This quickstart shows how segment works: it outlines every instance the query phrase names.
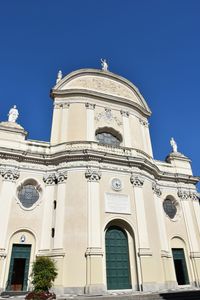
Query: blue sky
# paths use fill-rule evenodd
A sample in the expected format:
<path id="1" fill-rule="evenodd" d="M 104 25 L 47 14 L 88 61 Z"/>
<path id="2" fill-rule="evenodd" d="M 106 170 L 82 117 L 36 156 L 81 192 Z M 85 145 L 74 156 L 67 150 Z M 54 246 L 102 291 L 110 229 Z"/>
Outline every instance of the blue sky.
<path id="1" fill-rule="evenodd" d="M 200 87 L 200 0 L 195 0 L 56 0 L 0 0 L 0 85 L 1 89 L 0 100 L 0 121 L 6 120 L 9 108 L 16 103 L 20 113 L 18 122 L 28 130 L 30 139 L 49 140 L 52 114 L 52 101 L 49 96 L 50 90 L 54 85 L 57 73 L 60 68 L 65 75 L 74 70 L 81 68 L 100 68 L 100 57 L 107 58 L 110 71 L 125 77 L 134 83 L 143 95 L 152 111 L 150 126 L 154 155 L 156 159 L 163 160 L 171 150 L 169 142 L 172 135 L 177 142 L 179 151 L 192 159 L 192 164 L 195 175 L 200 175 L 199 135 Z"/>

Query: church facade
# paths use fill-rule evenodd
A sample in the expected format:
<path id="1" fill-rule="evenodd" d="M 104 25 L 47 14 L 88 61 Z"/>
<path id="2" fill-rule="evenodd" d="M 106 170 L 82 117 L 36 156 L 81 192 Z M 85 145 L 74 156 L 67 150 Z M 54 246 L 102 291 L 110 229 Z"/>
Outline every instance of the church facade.
<path id="1" fill-rule="evenodd" d="M 17 123 L 18 112 L 16 106 L 10 111 L 8 121 L 0 123 L 0 291 L 25 291 L 31 289 L 31 264 L 39 256 L 49 256 L 55 260 L 58 272 L 54 287 L 58 293 L 101 293 L 113 290 L 156 291 L 187 286 L 200 286 L 200 210 L 196 187 L 198 177 L 193 176 L 190 160 L 178 151 L 175 140 L 171 139 L 172 151 L 164 161 L 158 161 L 153 158 L 148 122 L 151 112 L 146 102 L 136 87 L 129 81 L 105 69 L 84 69 L 73 72 L 62 78 L 61 72 L 51 93 L 54 104 L 51 137 L 50 142 L 34 141 L 26 138 L 27 133 L 22 126 Z"/>

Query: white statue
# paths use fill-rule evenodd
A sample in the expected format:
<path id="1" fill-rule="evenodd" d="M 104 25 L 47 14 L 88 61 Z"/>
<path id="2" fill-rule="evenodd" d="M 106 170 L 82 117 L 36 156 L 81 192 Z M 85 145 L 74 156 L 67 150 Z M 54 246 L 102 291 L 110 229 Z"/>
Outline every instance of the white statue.
<path id="1" fill-rule="evenodd" d="M 57 75 L 56 84 L 62 79 L 62 72 L 63 71 L 59 70 Z"/>
<path id="2" fill-rule="evenodd" d="M 173 152 L 177 152 L 177 144 L 174 139 L 173 136 L 170 141 L 171 147 L 172 145 Z"/>
<path id="3" fill-rule="evenodd" d="M 17 110 L 16 105 L 15 105 L 9 110 L 8 117 L 8 121 L 11 122 L 16 122 L 17 119 L 19 115 L 18 108 Z"/>
<path id="4" fill-rule="evenodd" d="M 104 71 L 108 71 L 108 65 L 106 61 L 106 59 L 101 59 L 101 64 L 103 72 Z"/>

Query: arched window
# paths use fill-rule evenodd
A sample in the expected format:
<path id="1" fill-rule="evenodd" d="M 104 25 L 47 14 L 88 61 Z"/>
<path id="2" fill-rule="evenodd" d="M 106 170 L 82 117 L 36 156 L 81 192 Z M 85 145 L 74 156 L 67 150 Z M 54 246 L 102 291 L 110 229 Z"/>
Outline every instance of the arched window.
<path id="1" fill-rule="evenodd" d="M 116 131 L 112 128 L 105 127 L 103 128 L 99 128 L 96 132 L 95 137 L 96 135 L 96 139 L 99 143 L 108 145 L 119 146 L 122 141 L 122 137 L 120 133 Z"/>

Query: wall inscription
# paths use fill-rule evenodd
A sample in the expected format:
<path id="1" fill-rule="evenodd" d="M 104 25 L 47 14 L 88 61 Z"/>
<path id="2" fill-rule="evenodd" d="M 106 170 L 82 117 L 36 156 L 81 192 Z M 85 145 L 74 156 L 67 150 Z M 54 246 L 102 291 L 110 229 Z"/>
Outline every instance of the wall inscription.
<path id="1" fill-rule="evenodd" d="M 115 213 L 126 214 L 130 214 L 130 200 L 128 196 L 129 195 L 119 194 L 109 193 L 105 193 L 105 212 Z"/>

